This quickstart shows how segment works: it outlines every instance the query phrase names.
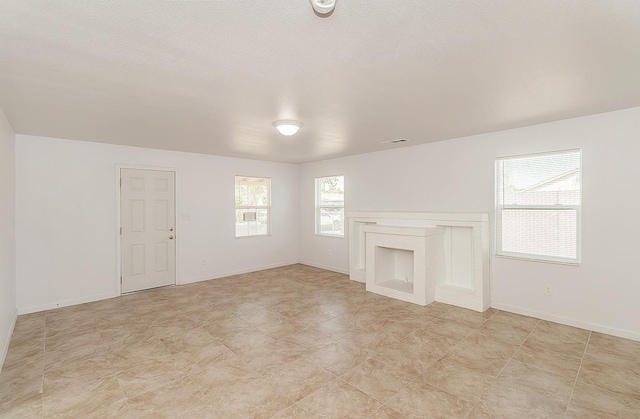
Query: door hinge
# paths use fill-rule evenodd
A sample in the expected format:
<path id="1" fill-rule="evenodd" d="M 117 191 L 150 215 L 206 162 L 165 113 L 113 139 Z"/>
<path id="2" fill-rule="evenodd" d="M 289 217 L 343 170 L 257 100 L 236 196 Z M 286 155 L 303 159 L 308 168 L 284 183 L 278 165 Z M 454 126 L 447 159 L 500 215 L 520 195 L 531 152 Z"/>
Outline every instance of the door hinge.
<path id="1" fill-rule="evenodd" d="M 122 179 L 120 179 L 119 181 L 119 185 L 121 188 L 122 184 Z"/>
<path id="2" fill-rule="evenodd" d="M 120 279 L 121 287 L 122 285 L 122 277 L 121 275 Z"/>
<path id="3" fill-rule="evenodd" d="M 120 227 L 120 235 L 122 235 L 122 227 Z"/>

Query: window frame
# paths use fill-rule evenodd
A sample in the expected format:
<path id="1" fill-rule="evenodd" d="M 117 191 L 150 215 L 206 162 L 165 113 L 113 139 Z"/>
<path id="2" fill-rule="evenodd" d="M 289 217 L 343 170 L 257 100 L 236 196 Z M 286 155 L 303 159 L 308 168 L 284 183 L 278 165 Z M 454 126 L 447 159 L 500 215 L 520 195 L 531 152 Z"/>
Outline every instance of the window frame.
<path id="1" fill-rule="evenodd" d="M 523 154 L 519 155 L 503 156 L 495 158 L 494 175 L 494 212 L 495 231 L 494 240 L 495 256 L 500 257 L 540 262 L 579 266 L 582 262 L 582 211 L 583 201 L 582 197 L 583 187 L 583 172 L 582 149 L 578 148 L 546 152 Z M 579 178 L 580 192 L 579 196 L 580 204 L 576 205 L 556 204 L 558 205 L 527 205 L 503 204 L 500 200 L 499 185 L 500 175 L 500 162 L 508 160 L 564 154 L 575 153 L 576 151 L 579 156 Z M 576 259 L 519 252 L 511 252 L 502 250 L 502 210 L 572 210 L 576 212 Z"/>
<path id="2" fill-rule="evenodd" d="M 336 175 L 332 175 L 316 177 L 314 182 L 315 194 L 315 228 L 315 235 L 325 237 L 338 238 L 343 239 L 345 236 L 346 226 L 345 221 L 346 217 L 345 210 L 345 203 L 344 198 L 345 194 L 344 187 L 345 176 L 341 174 Z M 321 195 L 320 180 L 328 178 L 336 178 L 338 177 L 342 177 L 343 189 L 343 203 L 341 207 L 333 206 L 321 206 Z M 330 234 L 322 232 L 321 225 L 321 211 L 328 209 L 326 208 L 334 209 L 341 208 L 343 217 L 342 222 L 343 223 L 342 230 L 342 234 Z"/>
<path id="3" fill-rule="evenodd" d="M 237 216 L 237 210 L 247 210 L 255 209 L 256 211 L 261 210 L 266 210 L 267 214 L 267 233 L 263 234 L 252 234 L 244 236 L 237 236 L 237 230 L 238 223 L 237 218 L 234 224 L 234 234 L 236 239 L 243 239 L 257 237 L 266 237 L 272 235 L 271 226 L 272 189 L 271 184 L 272 179 L 269 177 L 242 175 L 235 175 L 234 180 L 234 220 Z M 268 188 L 267 193 L 269 206 L 253 206 L 239 205 L 235 204 L 235 191 L 238 184 L 238 178 L 245 178 L 262 179 L 267 180 L 267 184 Z"/>

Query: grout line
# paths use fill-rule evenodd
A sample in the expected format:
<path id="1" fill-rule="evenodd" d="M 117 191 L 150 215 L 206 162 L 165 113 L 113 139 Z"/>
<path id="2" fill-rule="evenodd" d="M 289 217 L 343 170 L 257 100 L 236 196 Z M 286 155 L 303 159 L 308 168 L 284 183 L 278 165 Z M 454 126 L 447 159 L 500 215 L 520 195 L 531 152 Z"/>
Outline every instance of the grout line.
<path id="1" fill-rule="evenodd" d="M 495 380 L 499 377 L 507 366 L 513 359 L 515 355 L 520 349 L 522 346 L 533 333 L 536 328 L 540 322 L 539 318 L 535 325 L 524 340 L 522 342 L 514 352 L 507 362 L 497 375 L 493 379 L 487 390 L 487 393 L 493 385 Z M 477 401 L 465 417 L 468 417 L 476 406 L 479 403 L 486 393 L 486 391 Z"/>
<path id="2" fill-rule="evenodd" d="M 589 336 L 587 340 L 587 344 L 585 346 L 581 360 L 580 365 L 576 374 L 576 375 L 569 399 L 568 400 L 563 417 L 566 417 L 567 411 L 574 393 L 576 384 L 577 384 L 578 379 L 579 375 L 586 353 L 592 334 L 590 330 Z"/>

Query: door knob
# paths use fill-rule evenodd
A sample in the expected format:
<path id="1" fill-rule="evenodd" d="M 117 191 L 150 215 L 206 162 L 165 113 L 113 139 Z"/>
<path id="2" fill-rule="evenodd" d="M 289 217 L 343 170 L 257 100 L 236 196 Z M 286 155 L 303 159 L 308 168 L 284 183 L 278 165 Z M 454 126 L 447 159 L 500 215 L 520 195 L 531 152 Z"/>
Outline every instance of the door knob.
<path id="1" fill-rule="evenodd" d="M 174 229 L 173 228 L 169 228 L 169 231 L 174 231 Z"/>
<path id="2" fill-rule="evenodd" d="M 173 234 L 172 236 L 171 234 L 169 237 L 170 240 L 173 240 L 174 238 Z"/>

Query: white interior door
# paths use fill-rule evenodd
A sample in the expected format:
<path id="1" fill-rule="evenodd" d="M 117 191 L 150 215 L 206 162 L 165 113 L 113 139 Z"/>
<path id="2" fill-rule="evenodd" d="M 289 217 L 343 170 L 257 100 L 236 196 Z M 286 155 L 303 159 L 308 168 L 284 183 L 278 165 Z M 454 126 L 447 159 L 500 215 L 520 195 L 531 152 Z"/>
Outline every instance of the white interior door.
<path id="1" fill-rule="evenodd" d="M 175 284 L 176 273 L 175 264 L 175 173 L 168 171 L 121 169 L 121 235 L 122 263 L 121 272 L 123 293 Z"/>

